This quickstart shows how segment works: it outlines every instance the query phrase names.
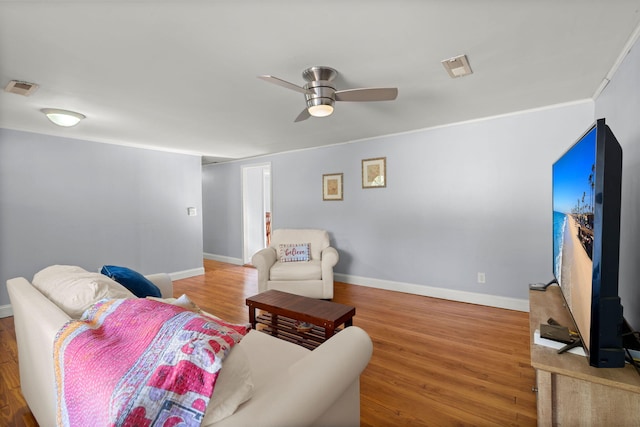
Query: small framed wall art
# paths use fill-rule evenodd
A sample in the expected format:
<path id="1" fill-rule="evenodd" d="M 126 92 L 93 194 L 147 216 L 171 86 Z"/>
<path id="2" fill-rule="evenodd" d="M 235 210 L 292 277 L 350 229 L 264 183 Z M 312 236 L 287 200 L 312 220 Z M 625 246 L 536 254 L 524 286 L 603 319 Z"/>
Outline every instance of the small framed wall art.
<path id="1" fill-rule="evenodd" d="M 362 188 L 381 188 L 386 187 L 386 157 L 379 158 L 363 159 L 362 161 Z"/>
<path id="2" fill-rule="evenodd" d="M 337 173 L 333 174 L 323 174 L 323 200 L 343 200 L 343 173 Z"/>

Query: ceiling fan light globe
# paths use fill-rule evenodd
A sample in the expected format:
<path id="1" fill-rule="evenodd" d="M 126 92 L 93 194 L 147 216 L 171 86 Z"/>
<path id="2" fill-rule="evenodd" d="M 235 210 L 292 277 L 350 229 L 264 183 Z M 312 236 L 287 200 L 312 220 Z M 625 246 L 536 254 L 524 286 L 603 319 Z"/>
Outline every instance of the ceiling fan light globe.
<path id="1" fill-rule="evenodd" d="M 308 106 L 308 111 L 311 116 L 318 117 L 324 117 L 328 116 L 332 114 L 334 109 L 332 105 L 313 105 L 309 107 Z"/>

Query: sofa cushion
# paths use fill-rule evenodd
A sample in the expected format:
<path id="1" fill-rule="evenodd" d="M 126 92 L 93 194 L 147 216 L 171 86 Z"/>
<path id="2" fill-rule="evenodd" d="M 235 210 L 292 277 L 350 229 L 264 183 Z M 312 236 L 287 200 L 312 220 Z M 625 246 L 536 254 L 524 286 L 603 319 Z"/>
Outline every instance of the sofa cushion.
<path id="1" fill-rule="evenodd" d="M 101 270 L 102 274 L 109 277 L 124 286 L 135 295 L 140 298 L 143 298 L 148 296 L 157 297 L 161 297 L 162 295 L 159 288 L 141 274 L 129 268 L 125 267 L 110 265 L 104 265 Z"/>
<path id="2" fill-rule="evenodd" d="M 308 262 L 288 262 L 284 263 L 276 261 L 270 270 L 269 280 L 278 281 L 294 280 L 298 281 L 305 280 L 321 280 L 322 276 L 321 267 L 321 262 L 318 260 L 312 260 Z"/>
<path id="3" fill-rule="evenodd" d="M 256 391 L 256 397 L 261 393 L 257 390 L 262 390 L 269 387 L 269 384 L 275 381 L 286 373 L 290 366 L 311 352 L 312 351 L 299 345 L 281 339 L 277 339 L 260 331 L 252 330 L 234 348 L 242 348 L 247 356 L 251 368 L 252 378 Z"/>
<path id="4" fill-rule="evenodd" d="M 305 243 L 303 244 L 280 244 L 278 252 L 280 262 L 299 262 L 303 261 L 305 262 L 310 260 L 310 243 Z"/>
<path id="5" fill-rule="evenodd" d="M 134 294 L 115 281 L 99 273 L 88 272 L 80 267 L 64 265 L 52 265 L 35 274 L 32 282 L 33 286 L 37 289 L 72 318 L 76 319 L 80 318 L 86 309 L 96 302 L 102 299 L 127 298 L 135 298 Z"/>
<path id="6" fill-rule="evenodd" d="M 254 386 L 248 359 L 243 349 L 236 345 L 230 351 L 223 361 L 221 370 L 217 379 L 213 395 L 208 405 L 201 425 L 207 425 L 221 420 L 233 414 L 240 405 L 252 397 Z M 192 311 L 211 318 L 223 320 L 210 313 L 204 312 L 184 293 L 180 298 L 167 298 L 147 297 L 147 299 L 178 306 L 187 310 Z M 246 324 L 247 328 L 250 329 L 250 325 Z"/>
<path id="7" fill-rule="evenodd" d="M 246 354 L 242 348 L 236 345 L 223 360 L 221 369 L 215 385 L 214 393 L 208 405 L 201 425 L 207 425 L 223 419 L 233 414 L 239 406 L 251 398 L 254 386 L 248 359 Z M 193 303 L 187 295 L 183 294 L 180 298 L 164 298 L 146 297 L 149 299 L 178 306 L 201 314 L 208 317 L 221 320 L 220 318 L 207 312 L 203 312 L 197 304 Z M 250 324 L 246 327 L 250 329 Z"/>
<path id="8" fill-rule="evenodd" d="M 214 392 L 208 405 L 201 425 L 208 425 L 226 418 L 234 413 L 241 404 L 247 401 L 252 397 L 254 386 L 252 379 L 249 360 L 243 348 L 236 344 L 230 351 L 223 361 L 221 370 L 217 379 Z"/>

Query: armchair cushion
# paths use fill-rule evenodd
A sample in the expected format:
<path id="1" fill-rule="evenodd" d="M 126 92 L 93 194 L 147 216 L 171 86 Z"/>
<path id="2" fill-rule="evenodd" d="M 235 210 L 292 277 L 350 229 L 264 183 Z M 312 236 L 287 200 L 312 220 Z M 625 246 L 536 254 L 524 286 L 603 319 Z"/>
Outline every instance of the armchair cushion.
<path id="1" fill-rule="evenodd" d="M 270 280 L 280 281 L 293 280 L 320 280 L 322 277 L 321 264 L 321 260 L 314 260 L 305 263 L 297 262 L 277 262 L 270 268 Z"/>

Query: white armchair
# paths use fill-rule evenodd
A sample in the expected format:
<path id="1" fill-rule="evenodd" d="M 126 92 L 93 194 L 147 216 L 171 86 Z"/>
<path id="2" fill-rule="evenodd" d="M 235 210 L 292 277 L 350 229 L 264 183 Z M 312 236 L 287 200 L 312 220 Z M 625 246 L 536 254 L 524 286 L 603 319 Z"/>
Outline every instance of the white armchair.
<path id="1" fill-rule="evenodd" d="M 328 231 L 313 229 L 279 229 L 273 231 L 269 247 L 256 252 L 252 258 L 252 263 L 258 272 L 258 291 L 262 292 L 273 289 L 318 299 L 333 299 L 333 268 L 337 263 L 339 258 L 337 250 L 330 246 Z M 310 261 L 290 262 L 281 262 L 280 251 L 281 245 L 302 244 L 310 243 Z"/>

